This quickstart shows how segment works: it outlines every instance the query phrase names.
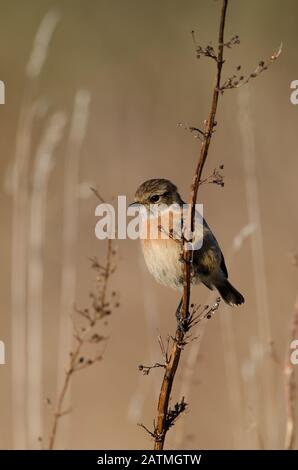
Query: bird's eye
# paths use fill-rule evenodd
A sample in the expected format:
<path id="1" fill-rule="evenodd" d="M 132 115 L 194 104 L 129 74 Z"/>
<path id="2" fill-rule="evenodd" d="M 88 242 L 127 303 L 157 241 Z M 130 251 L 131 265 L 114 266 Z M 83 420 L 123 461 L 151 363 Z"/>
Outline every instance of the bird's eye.
<path id="1" fill-rule="evenodd" d="M 154 195 L 150 197 L 150 202 L 155 203 L 159 201 L 160 197 L 159 195 Z"/>

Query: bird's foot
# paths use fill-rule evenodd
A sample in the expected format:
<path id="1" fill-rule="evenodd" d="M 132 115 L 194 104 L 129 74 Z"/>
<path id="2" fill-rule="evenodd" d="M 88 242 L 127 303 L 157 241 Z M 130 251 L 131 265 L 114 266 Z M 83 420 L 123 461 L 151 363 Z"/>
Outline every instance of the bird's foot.
<path id="1" fill-rule="evenodd" d="M 186 334 L 188 330 L 186 324 L 186 320 L 183 318 L 182 317 L 181 311 L 182 305 L 182 300 L 181 300 L 177 308 L 176 313 L 177 324 L 179 329 L 184 336 Z"/>

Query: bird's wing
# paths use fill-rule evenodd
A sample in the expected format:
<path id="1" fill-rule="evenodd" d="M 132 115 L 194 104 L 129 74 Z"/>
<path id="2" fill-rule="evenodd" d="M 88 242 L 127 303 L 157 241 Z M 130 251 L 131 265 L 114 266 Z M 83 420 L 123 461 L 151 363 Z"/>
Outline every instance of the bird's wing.
<path id="1" fill-rule="evenodd" d="M 221 251 L 220 249 L 221 254 L 222 258 L 221 265 L 220 263 L 221 270 L 222 270 L 226 277 L 227 279 L 228 277 L 228 271 L 226 266 L 224 257 L 222 252 Z"/>
<path id="2" fill-rule="evenodd" d="M 228 271 L 225 262 L 224 256 L 216 239 L 213 233 L 207 223 L 205 219 L 204 220 L 204 226 L 206 229 L 207 236 L 212 239 L 212 244 L 217 247 L 219 253 L 221 258 L 220 265 L 220 267 L 223 273 L 225 274 L 226 278 L 228 278 Z M 204 232 L 204 240 L 205 238 L 205 230 Z"/>

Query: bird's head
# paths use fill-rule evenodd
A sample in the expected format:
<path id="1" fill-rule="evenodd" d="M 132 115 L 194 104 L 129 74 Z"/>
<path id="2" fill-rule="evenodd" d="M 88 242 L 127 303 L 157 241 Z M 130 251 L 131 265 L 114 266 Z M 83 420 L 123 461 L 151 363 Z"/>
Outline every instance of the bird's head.
<path id="1" fill-rule="evenodd" d="M 138 205 L 143 206 L 148 209 L 152 206 L 162 207 L 169 206 L 176 204 L 180 206 L 183 202 L 179 194 L 176 186 L 170 181 L 166 179 L 151 179 L 144 182 L 137 190 L 135 194 L 134 203 L 131 205 L 138 206 Z"/>

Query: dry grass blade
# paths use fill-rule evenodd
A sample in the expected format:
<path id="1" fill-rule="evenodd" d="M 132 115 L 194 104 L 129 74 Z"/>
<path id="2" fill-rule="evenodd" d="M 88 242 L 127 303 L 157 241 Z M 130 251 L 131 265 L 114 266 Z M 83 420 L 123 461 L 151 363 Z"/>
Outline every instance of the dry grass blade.
<path id="1" fill-rule="evenodd" d="M 294 366 L 291 360 L 292 349 L 291 348 L 291 343 L 298 338 L 298 296 L 295 303 L 294 313 L 290 337 L 290 346 L 288 351 L 287 351 L 284 369 L 284 375 L 285 379 L 284 381 L 286 408 L 286 429 L 284 446 L 285 450 L 289 450 L 293 449 L 294 445 L 295 435 L 295 413 L 296 391 L 297 386 L 295 382 L 295 375 Z"/>
<path id="2" fill-rule="evenodd" d="M 54 165 L 55 151 L 62 139 L 67 116 L 62 112 L 56 112 L 50 119 L 45 129 L 36 153 L 30 208 L 28 251 L 28 303 L 27 336 L 28 369 L 27 398 L 28 439 L 30 448 L 36 448 L 38 436 L 42 435 L 42 390 L 43 356 L 42 342 L 43 338 L 43 314 L 43 289 L 44 265 L 42 251 L 44 243 L 45 223 L 45 217 L 47 202 L 47 193 L 49 181 Z"/>
<path id="3" fill-rule="evenodd" d="M 72 337 L 72 326 L 70 320 L 76 290 L 77 240 L 79 229 L 79 219 L 78 215 L 79 207 L 78 193 L 79 179 L 79 171 L 82 149 L 88 125 L 90 101 L 90 94 L 87 90 L 79 89 L 75 95 L 72 116 L 70 120 L 70 130 L 64 160 L 63 210 L 62 244 L 63 242 L 61 265 L 61 289 L 60 308 L 59 331 L 58 362 L 57 393 L 58 394 L 64 379 L 64 375 L 59 365 L 66 362 L 71 345 Z M 67 435 L 69 429 L 69 419 L 64 419 L 63 424 L 64 430 L 63 434 Z"/>

